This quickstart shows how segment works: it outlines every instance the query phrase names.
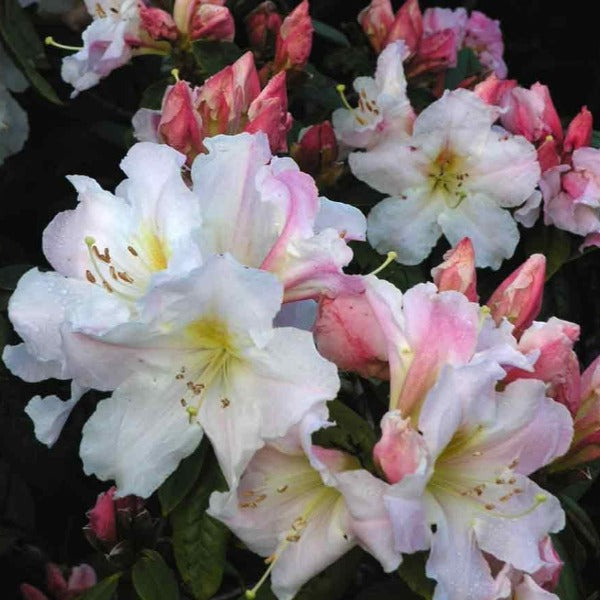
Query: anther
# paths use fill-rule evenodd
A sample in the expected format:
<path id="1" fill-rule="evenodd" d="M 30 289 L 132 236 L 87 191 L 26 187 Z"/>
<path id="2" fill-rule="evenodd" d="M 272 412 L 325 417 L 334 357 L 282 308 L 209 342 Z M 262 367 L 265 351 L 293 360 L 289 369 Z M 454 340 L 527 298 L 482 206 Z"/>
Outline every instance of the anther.
<path id="1" fill-rule="evenodd" d="M 138 252 L 132 246 L 128 246 L 127 249 L 132 255 L 137 257 L 138 256 Z"/>
<path id="2" fill-rule="evenodd" d="M 96 283 L 96 279 L 92 273 L 88 270 L 86 270 L 85 275 L 86 275 L 86 279 L 91 283 L 95 284 Z"/>

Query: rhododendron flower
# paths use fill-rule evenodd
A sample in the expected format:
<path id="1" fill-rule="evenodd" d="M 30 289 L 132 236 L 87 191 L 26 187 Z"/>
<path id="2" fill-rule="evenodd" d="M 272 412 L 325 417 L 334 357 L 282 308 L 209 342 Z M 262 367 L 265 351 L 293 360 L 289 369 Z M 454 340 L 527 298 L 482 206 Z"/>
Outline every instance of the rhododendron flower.
<path id="1" fill-rule="evenodd" d="M 28 82 L 22 74 L 15 66 L 0 44 L 0 165 L 2 165 L 5 158 L 20 151 L 23 147 L 29 135 L 29 127 L 27 115 L 9 92 L 23 92 L 28 86 Z"/>
<path id="2" fill-rule="evenodd" d="M 200 226 L 200 213 L 193 196 L 180 175 L 184 157 L 168 147 L 149 144 L 139 144 L 132 148 L 120 165 L 128 176 L 113 194 L 104 190 L 92 179 L 80 176 L 69 178 L 79 193 L 77 208 L 57 215 L 44 231 L 43 246 L 46 257 L 56 271 L 42 273 L 35 269 L 28 271 L 21 279 L 9 303 L 9 317 L 24 343 L 5 347 L 3 357 L 5 363 L 13 373 L 29 382 L 52 378 L 69 379 L 74 377 L 65 346 L 68 336 L 101 335 L 116 326 L 135 319 L 139 314 L 138 302 L 155 282 L 186 273 L 200 263 L 200 254 L 193 235 Z M 84 386 L 74 380 L 71 400 L 65 404 L 55 396 L 33 398 L 26 410 L 34 422 L 37 438 L 50 446 L 55 442 L 72 408 L 88 386 L 111 391 L 120 381 L 90 376 Z"/>
<path id="3" fill-rule="evenodd" d="M 527 476 L 567 451 L 572 435 L 572 421 L 566 408 L 544 396 L 544 384 L 534 380 L 512 382 L 500 393 L 494 388 L 505 372 L 492 362 L 484 361 L 477 364 L 445 368 L 429 393 L 412 428 L 407 425 L 399 413 L 390 413 L 383 419 L 383 437 L 374 452 L 389 483 L 377 479 L 365 471 L 357 470 L 342 474 L 339 486 L 351 514 L 358 520 L 359 513 L 368 514 L 367 505 L 378 506 L 382 501 L 387 508 L 389 525 L 393 529 L 393 549 L 405 552 L 432 548 L 426 566 L 427 576 L 437 581 L 435 597 L 451 600 L 477 600 L 496 597 L 497 585 L 485 556 L 490 556 L 525 573 L 536 573 L 547 563 L 539 546 L 540 540 L 564 527 L 564 514 L 557 499 L 537 486 Z"/>
<path id="4" fill-rule="evenodd" d="M 101 78 L 105 77 L 115 69 L 127 63 L 135 53 L 144 52 L 144 47 L 160 50 L 162 42 L 155 42 L 147 33 L 145 36 L 140 26 L 140 9 L 136 0 L 86 0 L 86 6 L 93 21 L 82 34 L 83 48 L 74 54 L 63 58 L 61 73 L 63 80 L 75 87 L 70 97 L 74 97 L 80 92 L 97 85 Z"/>
<path id="5" fill-rule="evenodd" d="M 464 46 L 472 48 L 480 62 L 486 67 L 492 71 L 500 78 L 505 78 L 507 75 L 507 67 L 503 59 L 504 45 L 499 21 L 491 19 L 479 11 L 473 11 L 471 14 L 467 23 L 464 41 Z"/>
<path id="6" fill-rule="evenodd" d="M 600 228 L 600 150 L 592 148 L 584 147 L 575 150 L 572 155 L 572 167 L 562 164 L 547 170 L 542 176 L 540 184 L 544 200 L 544 222 L 548 225 L 554 225 L 559 228 L 582 236 L 598 232 Z"/>
<path id="7" fill-rule="evenodd" d="M 297 165 L 289 158 L 272 157 L 265 134 L 221 136 L 205 140 L 209 153 L 198 156 L 192 167 L 193 190 L 199 201 L 203 218 L 203 224 L 199 238 L 202 254 L 229 252 L 242 264 L 274 272 L 284 284 L 284 302 L 310 298 L 317 299 L 324 293 L 331 294 L 350 289 L 361 289 L 360 277 L 344 275 L 341 268 L 351 262 L 352 252 L 345 241 L 364 239 L 364 218 L 357 208 L 320 198 L 311 177 L 299 171 Z"/>
<path id="8" fill-rule="evenodd" d="M 374 207 L 368 218 L 368 240 L 380 252 L 396 251 L 399 263 L 417 264 L 427 256 L 442 234 L 454 245 L 467 235 L 475 248 L 477 266 L 499 267 L 503 259 L 512 256 L 519 238 L 517 226 L 509 212 L 503 209 L 521 205 L 535 189 L 540 173 L 534 147 L 521 136 L 513 136 L 491 127 L 498 116 L 497 109 L 487 105 L 472 92 L 462 89 L 446 93 L 422 112 L 415 121 L 412 136 L 406 139 L 395 137 L 386 140 L 367 152 L 350 154 L 349 161 L 352 171 L 359 178 L 378 190 L 393 195 Z"/>
<path id="9" fill-rule="evenodd" d="M 362 77 L 355 79 L 353 86 L 358 95 L 358 106 L 354 109 L 346 102 L 347 107 L 335 110 L 332 115 L 332 121 L 337 137 L 346 144 L 352 147 L 371 148 L 390 136 L 407 137 L 411 130 L 414 119 L 414 112 L 406 94 L 406 80 L 404 75 L 403 62 L 407 52 L 404 42 L 399 41 L 389 45 L 379 56 L 374 78 Z"/>
<path id="10" fill-rule="evenodd" d="M 177 27 L 171 15 L 162 9 L 140 5 L 139 9 L 142 28 L 154 39 L 159 40 L 161 39 L 176 40 L 179 34 Z"/>
<path id="11" fill-rule="evenodd" d="M 250 549 L 266 558 L 267 572 L 253 591 L 258 588 L 270 572 L 272 590 L 279 600 L 291 600 L 302 585 L 362 541 L 362 529 L 356 530 L 337 485 L 338 475 L 360 468 L 359 461 L 353 456 L 335 449 L 326 449 L 312 444 L 310 435 L 314 430 L 331 425 L 318 412 L 309 415 L 284 438 L 269 443 L 255 454 L 242 476 L 237 488 L 225 493 L 214 492 L 210 499 L 209 514 L 225 523 Z M 388 571 L 397 567 L 400 555 L 392 550 L 389 554 L 378 557 Z M 361 527 L 377 526 L 377 515 L 365 520 Z M 377 548 L 364 543 L 365 550 L 377 553 Z"/>
<path id="12" fill-rule="evenodd" d="M 147 295 L 144 314 L 138 322 L 126 324 L 101 337 L 87 337 L 75 341 L 81 371 L 95 371 L 94 376 L 122 371 L 133 363 L 137 369 L 108 399 L 101 401 L 83 429 L 81 455 L 86 473 L 94 473 L 101 479 L 115 479 L 120 495 L 133 494 L 145 497 L 151 494 L 175 468 L 179 461 L 194 450 L 205 432 L 210 438 L 227 482 L 233 486 L 253 454 L 268 439 L 280 437 L 312 408 L 335 396 L 339 383 L 335 367 L 317 354 L 310 333 L 292 328 L 272 328 L 272 322 L 281 305 L 283 287 L 271 273 L 242 266 L 228 254 L 211 256 L 203 265 L 186 276 L 155 287 Z"/>
<path id="13" fill-rule="evenodd" d="M 368 275 L 367 280 L 366 296 L 386 340 L 390 375 L 390 410 L 399 409 L 405 417 L 418 414 L 428 392 L 435 383 L 445 365 L 458 365 L 494 359 L 500 365 L 517 367 L 528 371 L 537 357 L 537 353 L 527 355 L 519 351 L 515 340 L 511 333 L 512 326 L 506 322 L 498 328 L 487 312 L 458 292 L 438 292 L 433 284 L 418 284 L 403 294 L 389 282 Z"/>
<path id="14" fill-rule="evenodd" d="M 251 52 L 247 52 L 238 60 L 206 80 L 202 86 L 191 88 L 187 82 L 181 80 L 166 90 L 160 111 L 141 109 L 133 116 L 134 134 L 138 140 L 166 143 L 187 155 L 189 164 L 201 152 L 205 150 L 202 140 L 220 133 L 233 134 L 245 131 L 252 133 L 262 131 L 267 134 L 273 152 L 287 151 L 286 135 L 292 124 L 291 114 L 287 112 L 287 96 L 284 72 L 272 78 L 261 92 L 257 72 Z"/>

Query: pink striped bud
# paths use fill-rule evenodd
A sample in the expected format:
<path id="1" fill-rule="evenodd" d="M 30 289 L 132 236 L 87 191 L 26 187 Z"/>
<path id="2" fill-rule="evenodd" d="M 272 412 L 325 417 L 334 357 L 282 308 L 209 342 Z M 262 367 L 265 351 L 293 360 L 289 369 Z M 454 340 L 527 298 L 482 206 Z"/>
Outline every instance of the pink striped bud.
<path id="1" fill-rule="evenodd" d="M 538 314 L 541 307 L 545 277 L 546 259 L 542 254 L 534 254 L 502 282 L 487 302 L 494 320 L 499 323 L 504 316 L 514 325 L 514 334 L 518 339 L 521 334 L 533 321 Z"/>
<path id="2" fill-rule="evenodd" d="M 470 238 L 463 238 L 456 246 L 445 253 L 443 257 L 445 261 L 432 269 L 431 274 L 436 285 L 439 291 L 446 291 L 453 290 L 463 293 L 471 302 L 478 302 L 478 297 L 476 287 L 476 280 L 475 257 L 473 246 Z"/>

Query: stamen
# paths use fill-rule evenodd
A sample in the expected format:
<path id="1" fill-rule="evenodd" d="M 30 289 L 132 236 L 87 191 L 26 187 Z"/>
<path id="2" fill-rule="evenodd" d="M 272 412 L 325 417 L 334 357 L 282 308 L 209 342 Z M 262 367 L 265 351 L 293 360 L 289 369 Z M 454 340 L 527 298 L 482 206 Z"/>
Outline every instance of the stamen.
<path id="1" fill-rule="evenodd" d="M 65 50 L 79 52 L 77 51 L 83 50 L 83 47 L 78 47 L 61 44 L 55 41 L 52 36 L 47 36 L 45 39 L 45 44 L 49 46 L 53 46 Z"/>
<path id="2" fill-rule="evenodd" d="M 171 73 L 177 84 L 180 80 L 179 73 L 179 69 L 175 68 L 174 67 L 171 71 Z"/>
<path id="3" fill-rule="evenodd" d="M 345 84 L 337 84 L 336 89 L 341 99 L 343 106 L 347 108 L 353 115 L 358 123 L 363 126 L 366 125 L 366 121 L 359 116 L 356 111 L 349 103 L 344 93 L 346 88 Z"/>
<path id="4" fill-rule="evenodd" d="M 370 273 L 368 274 L 372 275 L 376 275 L 382 271 L 391 263 L 397 258 L 397 253 L 393 251 L 391 251 L 387 253 L 387 257 L 385 261 L 376 269 Z"/>

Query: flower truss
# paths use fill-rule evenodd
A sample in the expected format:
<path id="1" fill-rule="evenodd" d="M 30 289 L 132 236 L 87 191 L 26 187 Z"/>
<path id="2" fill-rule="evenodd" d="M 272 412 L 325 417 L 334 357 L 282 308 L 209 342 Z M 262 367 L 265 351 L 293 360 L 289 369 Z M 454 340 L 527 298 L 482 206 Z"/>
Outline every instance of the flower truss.
<path id="1" fill-rule="evenodd" d="M 422 11 L 417 0 L 406 0 L 395 12 L 389 0 L 374 0 L 340 30 L 313 17 L 307 0 L 283 15 L 271 0 L 249 6 L 217 0 L 85 0 L 85 6 L 47 10 L 82 36 L 81 48 L 46 41 L 64 50 L 61 73 L 78 113 L 93 105 L 117 116 L 118 124 L 94 120 L 95 130 L 123 149 L 119 177 L 70 175 L 72 206 L 55 215 L 43 231 L 41 245 L 48 265 L 27 269 L 13 287 L 7 310 L 12 329 L 1 359 L 14 377 L 40 386 L 22 398 L 36 439 L 49 448 L 61 446 L 75 424 L 82 473 L 108 483 L 94 493 L 83 534 L 101 558 L 72 567 L 43 558 L 43 574 L 17 583 L 25 600 L 130 597 L 159 600 L 268 597 L 267 586 L 278 600 L 390 597 L 410 592 L 434 600 L 557 600 L 573 582 L 573 557 L 589 546 L 596 557 L 600 538 L 578 501 L 599 472 L 600 442 L 600 357 L 586 357 L 597 341 L 565 300 L 566 273 L 584 249 L 600 245 L 600 149 L 595 148 L 592 113 L 584 106 L 572 119 L 562 122 L 547 85 L 509 80 L 500 22 L 478 11 L 432 7 Z M 29 85 L 62 108 L 50 85 L 0 23 L 0 161 L 14 162 L 28 135 L 27 116 L 13 97 Z M 139 97 L 122 108 L 111 85 L 128 76 Z M 155 77 L 142 99 L 139 83 Z"/>

